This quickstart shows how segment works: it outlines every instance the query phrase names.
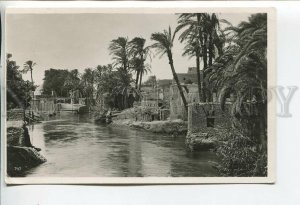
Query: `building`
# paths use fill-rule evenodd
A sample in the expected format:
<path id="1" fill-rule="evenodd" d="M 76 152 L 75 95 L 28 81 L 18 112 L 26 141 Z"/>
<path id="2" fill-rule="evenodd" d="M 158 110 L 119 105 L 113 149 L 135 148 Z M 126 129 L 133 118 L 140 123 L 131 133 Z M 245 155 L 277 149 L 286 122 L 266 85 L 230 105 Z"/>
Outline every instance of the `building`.
<path id="1" fill-rule="evenodd" d="M 158 86 L 160 94 L 159 95 L 160 99 L 167 103 L 169 106 L 170 96 L 170 88 L 172 84 L 172 79 L 161 79 L 163 80 L 158 80 Z"/>
<path id="2" fill-rule="evenodd" d="M 197 68 L 195 67 L 189 67 L 187 73 L 177 73 L 177 75 L 178 79 L 181 84 L 196 84 L 198 83 L 197 72 Z M 203 78 L 203 73 L 201 69 L 200 74 L 201 81 Z M 175 79 L 173 79 L 172 83 L 175 84 Z"/>
<path id="3" fill-rule="evenodd" d="M 197 71 L 195 67 L 189 67 L 187 73 L 178 73 L 177 75 L 180 83 L 183 89 L 184 94 L 188 104 L 198 102 L 200 102 L 199 94 L 198 89 L 198 84 Z M 185 109 L 184 106 L 178 87 L 174 79 L 173 78 L 172 84 L 170 87 L 170 118 L 173 119 L 181 119 L 186 120 L 187 118 L 187 114 L 188 114 Z M 203 73 L 204 72 L 200 71 L 200 75 L 201 81 L 203 78 Z"/>

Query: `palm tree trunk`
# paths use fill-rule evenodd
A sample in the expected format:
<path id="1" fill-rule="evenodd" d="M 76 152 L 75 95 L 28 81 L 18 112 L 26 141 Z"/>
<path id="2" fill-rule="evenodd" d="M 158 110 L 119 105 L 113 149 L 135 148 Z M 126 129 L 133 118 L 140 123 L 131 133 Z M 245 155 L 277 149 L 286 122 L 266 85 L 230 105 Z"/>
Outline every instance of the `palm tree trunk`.
<path id="1" fill-rule="evenodd" d="M 208 53 L 209 51 L 208 55 L 209 59 L 208 60 L 208 65 L 209 67 L 212 66 L 213 58 L 213 39 L 211 33 L 209 36 L 209 44 Z M 208 102 L 212 102 L 213 101 L 212 97 L 212 93 L 210 89 L 209 91 L 207 88 L 207 98 Z"/>
<path id="2" fill-rule="evenodd" d="M 201 86 L 202 88 L 201 83 L 200 68 L 200 58 L 199 51 L 197 51 L 196 56 L 196 63 L 197 75 L 198 85 L 199 101 L 203 100 L 202 99 L 202 90 Z"/>
<path id="3" fill-rule="evenodd" d="M 205 71 L 207 68 L 207 34 L 204 34 L 203 50 L 203 62 L 204 60 L 203 69 L 203 79 L 205 79 Z M 203 88 L 202 86 L 203 92 L 202 92 L 203 94 L 203 101 L 206 102 L 206 86 L 204 82 L 203 83 Z"/>
<path id="4" fill-rule="evenodd" d="M 137 72 L 136 77 L 135 88 L 138 89 L 139 79 L 140 72 L 138 69 Z"/>
<path id="5" fill-rule="evenodd" d="M 33 85 L 33 80 L 32 69 L 30 69 L 31 77 L 32 87 Z"/>
<path id="6" fill-rule="evenodd" d="M 177 75 L 175 71 L 175 70 L 173 63 L 172 54 L 170 51 L 168 54 L 169 62 L 172 72 L 174 78 L 180 93 L 180 95 L 182 99 L 184 106 L 186 112 L 188 112 L 188 107 L 186 99 L 184 95 L 182 87 L 180 83 Z"/>
<path id="7" fill-rule="evenodd" d="M 212 66 L 213 56 L 213 39 L 211 33 L 209 36 L 209 61 L 208 65 L 211 66 Z"/>
<path id="8" fill-rule="evenodd" d="M 139 90 L 141 90 L 142 79 L 143 75 L 143 71 L 141 71 L 140 74 L 140 79 L 139 86 Z"/>

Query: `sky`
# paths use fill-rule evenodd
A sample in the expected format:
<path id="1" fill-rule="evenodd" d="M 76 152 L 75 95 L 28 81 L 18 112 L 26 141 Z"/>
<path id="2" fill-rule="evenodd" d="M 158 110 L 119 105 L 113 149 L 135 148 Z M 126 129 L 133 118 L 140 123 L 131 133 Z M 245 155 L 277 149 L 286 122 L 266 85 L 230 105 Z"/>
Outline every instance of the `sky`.
<path id="1" fill-rule="evenodd" d="M 37 85 L 42 85 L 44 76 L 44 71 L 51 68 L 60 69 L 78 69 L 81 73 L 86 68 L 94 68 L 98 65 L 104 65 L 112 63 L 112 56 L 109 55 L 108 47 L 111 40 L 120 37 L 127 37 L 131 39 L 135 37 L 145 37 L 147 46 L 151 44 L 150 37 L 152 33 L 162 31 L 170 26 L 174 30 L 177 24 L 177 20 L 178 16 L 174 14 L 106 14 L 96 13 L 74 14 L 70 13 L 66 14 L 21 14 L 7 14 L 6 19 L 6 52 L 12 54 L 12 59 L 16 61 L 18 65 L 22 67 L 27 60 L 31 60 L 38 64 L 34 67 L 33 78 Z M 184 44 L 180 43 L 176 37 L 173 48 L 173 56 L 175 69 L 177 73 L 183 73 L 187 72 L 188 67 L 195 66 L 195 59 L 182 56 Z M 157 56 L 151 59 L 151 73 L 147 74 L 144 80 L 150 75 L 155 75 L 159 79 L 172 79 L 172 74 L 166 56 L 160 58 Z M 242 21 L 247 20 L 251 13 L 220 13 L 216 15 L 221 19 L 226 19 L 234 25 L 238 25 Z M 29 80 L 31 75 L 25 74 L 24 79 Z"/>

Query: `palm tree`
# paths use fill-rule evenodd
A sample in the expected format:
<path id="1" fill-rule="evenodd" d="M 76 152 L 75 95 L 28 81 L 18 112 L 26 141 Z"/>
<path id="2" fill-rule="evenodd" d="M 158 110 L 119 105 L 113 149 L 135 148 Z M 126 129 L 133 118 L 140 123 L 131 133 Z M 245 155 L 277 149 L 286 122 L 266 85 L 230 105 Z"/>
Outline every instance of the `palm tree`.
<path id="1" fill-rule="evenodd" d="M 26 61 L 24 64 L 24 68 L 22 72 L 27 73 L 29 70 L 30 72 L 31 78 L 31 82 L 33 86 L 34 80 L 33 82 L 33 77 L 32 72 L 33 74 L 33 68 L 36 64 L 36 63 L 30 60 Z"/>
<path id="2" fill-rule="evenodd" d="M 80 82 L 80 78 L 79 74 L 78 69 L 74 69 L 70 71 L 69 72 L 66 79 L 65 80 L 64 84 L 64 88 L 70 92 L 71 91 L 72 93 L 77 90 L 81 90 Z"/>
<path id="3" fill-rule="evenodd" d="M 186 41 L 186 47 L 185 45 L 183 56 L 187 55 L 191 57 L 196 57 L 196 65 L 197 75 L 198 87 L 199 99 L 202 100 L 203 98 L 202 85 L 200 71 L 200 59 L 202 52 L 202 43 L 203 39 L 202 35 L 201 20 L 202 14 L 198 13 L 197 14 L 193 13 L 184 13 L 179 16 L 178 21 L 178 25 L 175 31 L 175 33 L 176 33 L 185 28 L 186 28 L 181 34 L 179 37 L 180 42 Z"/>
<path id="4" fill-rule="evenodd" d="M 119 37 L 116 39 L 112 40 L 109 46 L 110 54 L 111 55 L 113 56 L 112 59 L 114 62 L 114 66 L 120 67 L 126 72 L 128 72 L 129 64 L 129 47 L 128 38 L 126 37 Z"/>
<path id="5" fill-rule="evenodd" d="M 230 27 L 226 30 L 230 30 L 234 35 L 234 44 L 229 46 L 225 51 L 224 54 L 217 59 L 207 74 L 206 79 L 210 84 L 217 87 L 222 108 L 224 108 L 225 101 L 229 94 L 233 94 L 237 97 L 233 100 L 231 111 L 233 116 L 241 122 L 247 132 L 252 132 L 251 136 L 258 136 L 264 150 L 266 150 L 267 112 L 267 97 L 266 93 L 267 85 L 267 14 L 256 14 L 250 16 L 248 22 L 242 22 L 236 27 Z M 249 123 L 249 120 L 254 120 L 259 119 L 257 123 L 257 121 Z M 255 129 L 253 129 L 253 125 L 256 122 Z M 252 133 L 256 131 L 256 135 Z M 252 127 L 246 127 L 251 125 Z"/>
<path id="6" fill-rule="evenodd" d="M 183 91 L 182 87 L 180 83 L 174 67 L 173 60 L 172 51 L 173 43 L 175 36 L 174 34 L 172 35 L 171 27 L 169 27 L 169 29 L 162 32 L 153 33 L 151 36 L 151 40 L 155 41 L 155 42 L 151 47 L 155 49 L 156 49 L 157 54 L 160 54 L 160 58 L 161 57 L 166 54 L 167 54 L 171 70 L 179 91 L 184 105 L 185 110 L 187 111 L 188 107 L 187 106 L 187 102 L 185 97 Z"/>
<path id="7" fill-rule="evenodd" d="M 210 14 L 207 14 L 206 17 L 206 26 L 205 28 L 208 35 L 208 66 L 211 66 L 215 57 L 216 50 L 217 50 L 219 55 L 223 54 L 222 53 L 222 49 L 225 41 L 223 36 L 221 32 L 219 20 L 216 14 L 214 13 Z"/>
<path id="8" fill-rule="evenodd" d="M 81 82 L 80 82 L 84 96 L 87 97 L 89 104 L 91 103 L 93 98 L 95 77 L 96 72 L 90 68 L 88 68 L 84 70 L 84 72 L 81 77 Z"/>
<path id="9" fill-rule="evenodd" d="M 136 89 L 140 88 L 142 80 L 143 74 L 148 72 L 150 70 L 150 66 L 149 64 L 145 64 L 145 62 L 149 57 L 151 60 L 151 54 L 150 49 L 149 47 L 145 47 L 145 43 L 146 41 L 144 38 L 136 37 L 134 39 L 129 42 L 130 46 L 130 53 L 132 57 L 132 64 L 133 68 L 136 72 L 136 79 L 135 83 L 136 85 Z"/>

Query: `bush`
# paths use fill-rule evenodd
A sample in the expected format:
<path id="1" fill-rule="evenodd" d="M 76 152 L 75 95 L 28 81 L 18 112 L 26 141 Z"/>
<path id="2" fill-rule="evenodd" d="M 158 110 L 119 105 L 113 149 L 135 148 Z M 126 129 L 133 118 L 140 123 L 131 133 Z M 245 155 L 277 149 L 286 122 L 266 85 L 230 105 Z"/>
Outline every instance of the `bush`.
<path id="1" fill-rule="evenodd" d="M 221 159 L 219 164 L 217 168 L 221 176 L 236 176 L 240 177 L 255 176 L 267 176 L 267 153 L 265 149 L 261 151 L 260 146 L 258 140 L 252 139 L 244 134 L 240 131 L 236 129 L 228 129 L 220 136 L 220 140 L 221 139 L 217 145 L 216 153 Z"/>

